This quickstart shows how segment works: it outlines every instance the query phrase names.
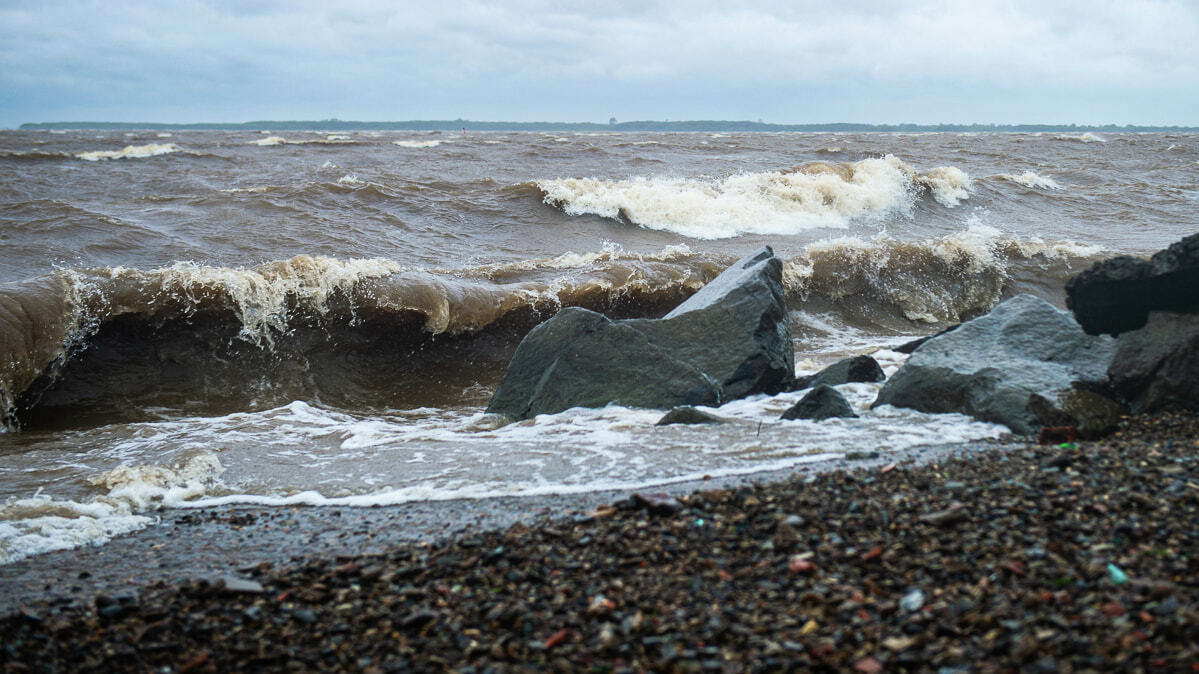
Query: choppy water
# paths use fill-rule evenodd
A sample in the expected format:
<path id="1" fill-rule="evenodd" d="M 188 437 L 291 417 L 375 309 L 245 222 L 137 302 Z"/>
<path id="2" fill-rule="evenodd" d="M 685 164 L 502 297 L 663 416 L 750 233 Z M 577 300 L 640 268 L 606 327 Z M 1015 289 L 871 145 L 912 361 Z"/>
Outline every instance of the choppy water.
<path id="1" fill-rule="evenodd" d="M 718 410 L 736 422 L 715 430 L 652 426 L 660 412 L 617 408 L 577 410 L 502 427 L 480 414 L 522 334 L 565 305 L 581 305 L 617 316 L 660 316 L 745 253 L 769 243 L 782 259 L 799 368 L 807 372 L 846 354 L 869 352 L 978 314 L 1011 294 L 1030 291 L 1061 305 L 1063 281 L 1096 259 L 1120 253 L 1148 254 L 1199 228 L 1199 136 L 1162 134 L 687 134 L 74 132 L 0 132 L 0 399 L 8 429 L 0 438 L 0 561 L 146 526 L 156 508 L 242 503 L 372 504 L 502 494 L 574 491 L 784 467 L 819 456 L 994 436 L 1004 429 L 957 417 L 868 408 L 877 386 L 843 386 L 863 417 L 816 424 L 777 418 L 801 393 L 741 400 Z M 883 350 L 878 357 L 893 370 L 903 357 Z"/>

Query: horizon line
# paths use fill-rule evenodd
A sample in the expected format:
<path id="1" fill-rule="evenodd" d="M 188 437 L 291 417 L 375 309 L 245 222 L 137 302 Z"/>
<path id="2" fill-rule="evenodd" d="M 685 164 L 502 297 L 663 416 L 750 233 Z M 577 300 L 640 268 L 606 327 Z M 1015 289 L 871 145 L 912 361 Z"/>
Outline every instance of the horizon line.
<path id="1" fill-rule="evenodd" d="M 613 117 L 607 122 L 582 122 L 538 121 L 534 122 L 482 121 L 462 119 L 442 120 L 363 121 L 329 118 L 317 120 L 257 120 L 242 122 L 194 122 L 180 123 L 156 122 L 87 121 L 25 122 L 13 130 L 64 129 L 157 129 L 198 130 L 274 129 L 287 130 L 342 130 L 363 129 L 424 130 L 437 131 L 465 129 L 479 131 L 564 130 L 653 131 L 887 131 L 1123 131 L 1199 131 L 1199 126 L 1175 125 L 1045 123 L 875 123 L 848 122 L 778 123 L 744 120 L 640 120 L 619 122 Z"/>

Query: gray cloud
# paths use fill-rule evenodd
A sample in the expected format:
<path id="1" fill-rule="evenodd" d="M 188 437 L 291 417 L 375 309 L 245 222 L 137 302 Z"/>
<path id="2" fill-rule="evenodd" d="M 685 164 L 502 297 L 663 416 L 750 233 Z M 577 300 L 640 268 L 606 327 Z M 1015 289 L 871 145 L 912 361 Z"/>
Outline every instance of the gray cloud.
<path id="1" fill-rule="evenodd" d="M 69 119 L 183 121 L 337 117 L 349 119 L 469 118 L 488 119 L 727 118 L 779 121 L 1050 122 L 1199 124 L 1199 10 L 1186 0 L 1123 2 L 743 2 L 571 3 L 531 1 L 423 3 L 350 0 L 339 3 L 212 0 L 172 3 L 119 0 L 100 2 L 38 0 L 0 3 L 0 124 Z"/>

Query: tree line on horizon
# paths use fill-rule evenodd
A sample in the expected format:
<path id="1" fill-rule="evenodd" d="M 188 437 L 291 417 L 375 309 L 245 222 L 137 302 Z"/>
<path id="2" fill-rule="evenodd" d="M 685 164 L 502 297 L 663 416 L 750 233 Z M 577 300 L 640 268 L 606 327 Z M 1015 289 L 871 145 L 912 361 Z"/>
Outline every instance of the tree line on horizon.
<path id="1" fill-rule="evenodd" d="M 614 118 L 607 123 L 581 122 L 496 122 L 463 120 L 416 120 L 383 122 L 345 121 L 337 119 L 307 121 L 254 121 L 239 123 L 69 122 L 22 123 L 21 130 L 57 129 L 236 130 L 308 130 L 346 131 L 361 130 L 429 131 L 554 131 L 677 132 L 1106 132 L 1178 132 L 1199 131 L 1199 127 L 1131 125 L 1023 124 L 918 124 L 910 123 L 890 124 L 834 123 L 780 124 L 749 121 L 703 120 L 679 121 L 639 121 L 617 122 Z"/>

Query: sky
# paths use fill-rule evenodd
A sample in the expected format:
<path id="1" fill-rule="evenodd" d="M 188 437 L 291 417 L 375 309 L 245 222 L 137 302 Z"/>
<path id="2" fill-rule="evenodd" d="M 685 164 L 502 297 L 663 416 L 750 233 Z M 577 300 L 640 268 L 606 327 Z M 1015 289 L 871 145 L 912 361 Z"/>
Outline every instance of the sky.
<path id="1" fill-rule="evenodd" d="M 348 120 L 466 119 L 492 121 L 570 121 L 722 119 L 793 123 L 1043 123 L 1199 125 L 1199 2 L 1192 0 L 1132 0 L 778 1 L 542 1 L 232 0 L 0 0 L 0 128 L 49 121 L 231 122 L 334 118 Z"/>

